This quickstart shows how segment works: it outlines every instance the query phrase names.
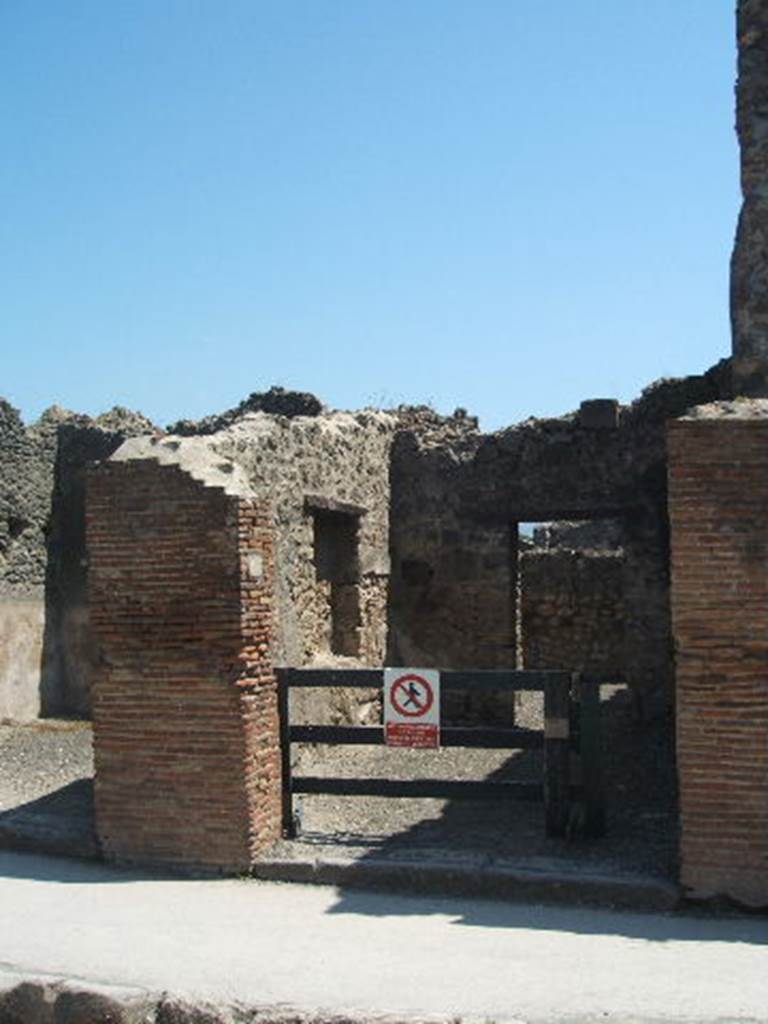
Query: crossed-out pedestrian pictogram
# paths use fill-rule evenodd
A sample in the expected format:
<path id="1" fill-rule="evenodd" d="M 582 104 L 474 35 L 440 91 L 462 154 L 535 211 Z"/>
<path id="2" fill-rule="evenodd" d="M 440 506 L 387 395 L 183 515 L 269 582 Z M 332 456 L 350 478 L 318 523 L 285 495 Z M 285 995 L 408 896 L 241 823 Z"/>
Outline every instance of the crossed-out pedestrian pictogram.
<path id="1" fill-rule="evenodd" d="M 427 680 L 416 674 L 410 674 L 399 677 L 390 689 L 390 699 L 392 706 L 398 714 L 408 717 L 420 717 L 428 713 L 434 702 L 434 693 L 431 685 Z"/>

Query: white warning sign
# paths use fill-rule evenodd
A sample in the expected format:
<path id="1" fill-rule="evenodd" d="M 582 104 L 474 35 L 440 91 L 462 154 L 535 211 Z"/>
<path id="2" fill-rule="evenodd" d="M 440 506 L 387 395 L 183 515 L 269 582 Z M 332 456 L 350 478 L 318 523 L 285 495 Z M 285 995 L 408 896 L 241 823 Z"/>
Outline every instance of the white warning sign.
<path id="1" fill-rule="evenodd" d="M 434 669 L 386 668 L 384 672 L 384 724 L 386 744 L 392 746 L 436 749 L 440 744 L 440 672 Z"/>

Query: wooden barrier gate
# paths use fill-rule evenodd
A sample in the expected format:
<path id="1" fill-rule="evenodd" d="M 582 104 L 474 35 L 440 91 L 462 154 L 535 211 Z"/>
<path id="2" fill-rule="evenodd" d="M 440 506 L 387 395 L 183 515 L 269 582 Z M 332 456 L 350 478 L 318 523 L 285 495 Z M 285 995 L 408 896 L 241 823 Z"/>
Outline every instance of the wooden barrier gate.
<path id="1" fill-rule="evenodd" d="M 486 780 L 343 778 L 292 775 L 291 743 L 384 745 L 384 726 L 291 725 L 289 709 L 290 688 L 318 687 L 383 688 L 383 669 L 305 669 L 285 668 L 275 670 L 278 679 L 283 791 L 283 833 L 289 839 L 296 835 L 293 807 L 293 794 L 532 800 L 545 802 L 546 835 L 557 837 L 578 833 L 591 836 L 603 835 L 605 827 L 601 771 L 600 704 L 600 678 L 561 671 L 440 671 L 441 692 L 511 690 L 544 691 L 544 725 L 542 730 L 513 727 L 472 727 L 440 725 L 440 746 L 491 749 L 544 749 L 543 782 Z"/>

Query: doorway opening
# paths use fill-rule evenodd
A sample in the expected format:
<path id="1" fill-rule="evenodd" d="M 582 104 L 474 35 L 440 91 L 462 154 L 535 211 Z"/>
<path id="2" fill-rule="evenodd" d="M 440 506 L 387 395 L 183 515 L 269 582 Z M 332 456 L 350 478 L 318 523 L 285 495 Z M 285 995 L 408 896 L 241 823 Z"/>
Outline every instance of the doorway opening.
<path id="1" fill-rule="evenodd" d="M 573 671 L 605 672 L 624 669 L 624 624 L 625 618 L 623 524 L 617 517 L 580 520 L 534 521 L 518 523 L 517 604 L 516 624 L 519 666 L 526 669 L 559 669 L 567 667 Z"/>

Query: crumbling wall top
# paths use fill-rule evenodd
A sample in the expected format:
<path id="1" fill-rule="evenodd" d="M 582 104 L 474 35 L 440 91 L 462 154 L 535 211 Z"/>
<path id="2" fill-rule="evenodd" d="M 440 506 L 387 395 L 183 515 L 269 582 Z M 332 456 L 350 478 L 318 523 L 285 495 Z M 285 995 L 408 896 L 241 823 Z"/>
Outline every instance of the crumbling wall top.
<path id="1" fill-rule="evenodd" d="M 196 421 L 188 419 L 182 419 L 168 427 L 168 432 L 179 436 L 210 435 L 227 428 L 251 413 L 262 413 L 289 418 L 318 416 L 327 409 L 318 398 L 310 393 L 288 390 L 274 385 L 265 392 L 253 392 L 235 407 L 219 414 L 213 414 Z"/>
<path id="2" fill-rule="evenodd" d="M 740 397 L 733 400 L 713 402 L 691 408 L 679 420 L 760 420 L 768 418 L 768 399 Z"/>
<path id="3" fill-rule="evenodd" d="M 144 435 L 126 440 L 111 457 L 110 462 L 126 462 L 138 460 L 149 460 L 168 466 L 175 465 L 204 486 L 221 488 L 227 494 L 251 497 L 254 493 L 242 469 L 232 459 L 222 459 L 208 436 L 178 437 L 163 435 Z"/>
<path id="4" fill-rule="evenodd" d="M 5 399 L 0 398 L 0 592 L 21 595 L 35 593 L 44 585 L 51 537 L 57 533 L 51 519 L 56 461 L 103 457 L 103 452 L 111 450 L 127 435 L 158 429 L 142 414 L 118 407 L 94 418 L 72 412 L 55 405 L 46 410 L 35 423 L 25 425 L 18 411 Z M 68 442 L 62 454 L 61 439 L 65 434 Z"/>

